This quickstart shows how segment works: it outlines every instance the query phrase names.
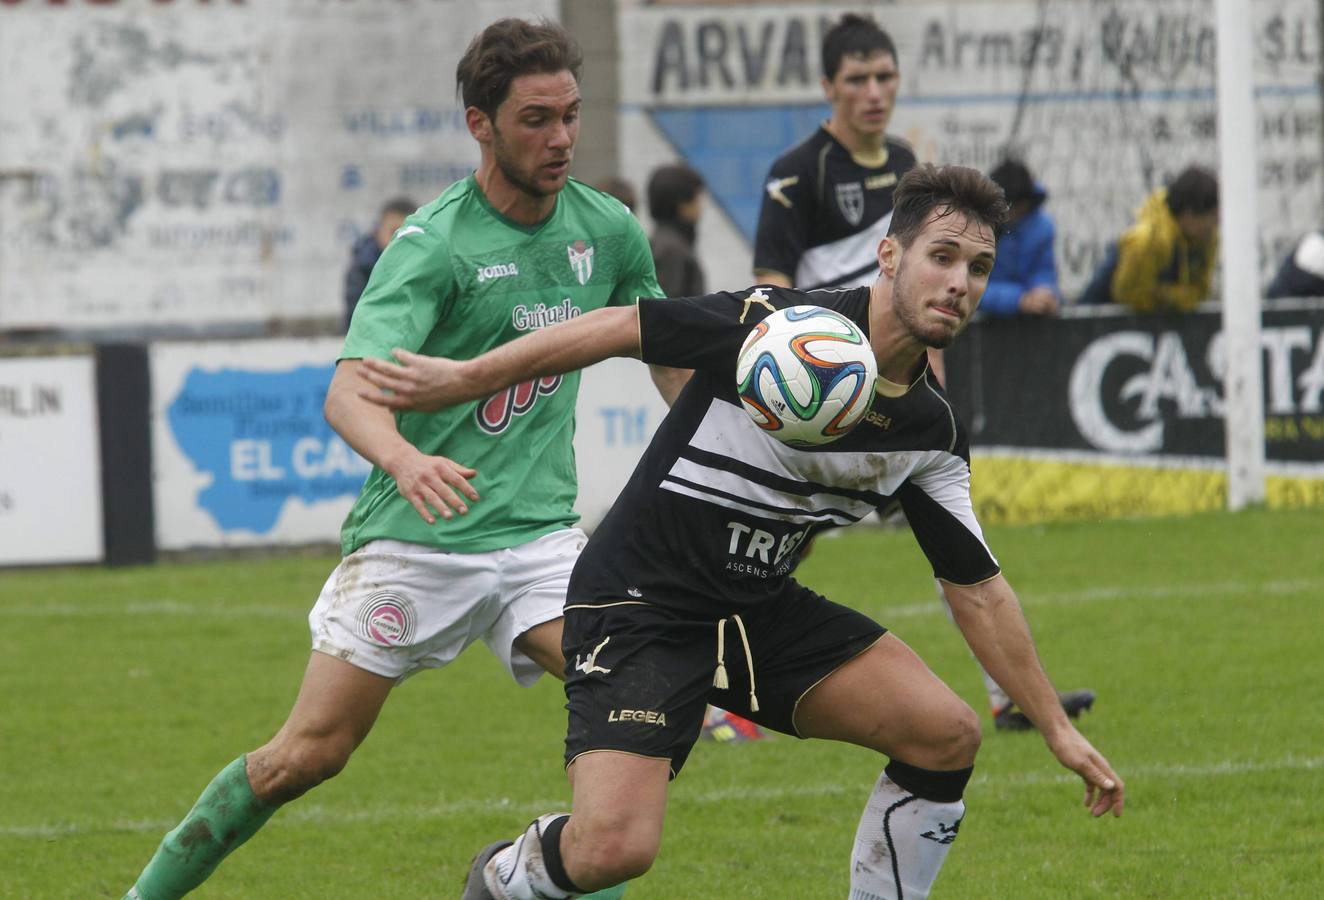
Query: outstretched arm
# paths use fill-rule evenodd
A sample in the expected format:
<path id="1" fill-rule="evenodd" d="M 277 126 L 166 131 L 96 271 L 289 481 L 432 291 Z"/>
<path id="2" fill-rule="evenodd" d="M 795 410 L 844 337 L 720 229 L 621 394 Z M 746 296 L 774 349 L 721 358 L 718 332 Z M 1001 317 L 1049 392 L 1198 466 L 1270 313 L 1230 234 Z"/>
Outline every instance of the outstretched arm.
<path id="1" fill-rule="evenodd" d="M 425 455 L 398 432 L 394 414 L 378 405 L 364 402 L 363 397 L 371 388 L 364 378 L 365 360 L 345 359 L 338 363 L 324 403 L 324 414 L 328 422 L 344 440 L 360 454 L 393 478 L 401 495 L 409 501 L 423 520 L 430 524 L 435 524 L 434 511 L 446 520 L 468 511 L 467 502 L 477 502 L 480 496 L 468 480 L 477 476 L 475 470 L 444 457 Z"/>
<path id="2" fill-rule="evenodd" d="M 979 584 L 966 586 L 943 582 L 944 591 L 956 622 L 980 663 L 1034 723 L 1061 764 L 1080 775 L 1086 785 L 1085 804 L 1096 817 L 1111 810 L 1115 816 L 1121 814 L 1124 800 L 1124 785 L 1105 759 L 1070 723 L 1038 658 L 1029 629 L 1013 590 L 1001 574 Z"/>
<path id="3" fill-rule="evenodd" d="M 572 372 L 611 357 L 639 357 L 641 351 L 637 306 L 602 308 L 518 338 L 466 362 L 427 356 L 396 349 L 393 354 L 398 363 L 373 359 L 363 359 L 363 378 L 374 387 L 361 390 L 359 397 L 382 408 L 434 411 L 488 396 L 508 386 L 539 377 Z"/>

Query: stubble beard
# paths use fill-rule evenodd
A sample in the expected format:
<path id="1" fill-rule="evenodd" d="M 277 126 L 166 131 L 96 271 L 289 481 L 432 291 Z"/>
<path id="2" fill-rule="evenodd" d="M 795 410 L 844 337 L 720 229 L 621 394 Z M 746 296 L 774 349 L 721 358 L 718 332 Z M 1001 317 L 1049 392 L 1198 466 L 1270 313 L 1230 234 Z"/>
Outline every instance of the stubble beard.
<path id="1" fill-rule="evenodd" d="M 898 269 L 893 292 L 893 307 L 899 321 L 908 334 L 923 346 L 935 349 L 944 349 L 952 344 L 960 329 L 947 328 L 940 324 L 926 326 L 920 315 L 919 302 L 910 300 L 910 291 L 903 263 Z"/>
<path id="2" fill-rule="evenodd" d="M 558 194 L 563 184 L 551 189 L 541 188 L 530 175 L 517 168 L 506 149 L 504 140 L 494 126 L 493 157 L 505 180 L 531 198 L 540 200 Z"/>

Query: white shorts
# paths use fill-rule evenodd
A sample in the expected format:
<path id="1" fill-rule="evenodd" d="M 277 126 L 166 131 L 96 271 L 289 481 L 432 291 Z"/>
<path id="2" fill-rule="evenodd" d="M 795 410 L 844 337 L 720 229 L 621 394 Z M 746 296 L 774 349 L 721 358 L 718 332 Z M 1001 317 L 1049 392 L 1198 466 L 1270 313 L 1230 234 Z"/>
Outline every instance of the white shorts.
<path id="1" fill-rule="evenodd" d="M 422 669 L 446 666 L 474 641 L 482 639 L 522 687 L 533 684 L 544 670 L 513 646 L 515 639 L 536 625 L 562 617 L 569 576 L 587 538 L 581 530 L 570 527 L 512 548 L 482 553 L 448 553 L 432 547 L 394 540 L 374 540 L 345 557 L 329 578 L 309 616 L 313 649 L 345 660 L 362 669 L 401 680 Z"/>

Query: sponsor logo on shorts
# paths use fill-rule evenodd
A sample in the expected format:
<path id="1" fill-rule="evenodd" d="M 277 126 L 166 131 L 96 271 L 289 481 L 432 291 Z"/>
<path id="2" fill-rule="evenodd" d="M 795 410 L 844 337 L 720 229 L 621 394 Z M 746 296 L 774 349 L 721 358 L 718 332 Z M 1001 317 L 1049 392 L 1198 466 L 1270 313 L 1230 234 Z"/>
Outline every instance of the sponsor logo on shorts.
<path id="1" fill-rule="evenodd" d="M 667 723 L 665 713 L 649 710 L 620 709 L 609 712 L 608 723 L 633 723 L 653 725 L 665 727 Z"/>
<path id="2" fill-rule="evenodd" d="M 360 610 L 358 622 L 362 635 L 374 643 L 389 647 L 406 645 L 411 642 L 415 628 L 415 613 L 411 603 L 395 594 L 381 593 L 369 597 Z"/>
<path id="3" fill-rule="evenodd" d="M 594 650 L 588 654 L 586 659 L 581 659 L 581 654 L 576 654 L 576 658 L 575 669 L 586 674 L 600 673 L 605 675 L 610 673 L 612 669 L 602 667 L 597 665 L 597 656 L 610 640 L 610 636 L 608 636 L 594 648 Z"/>

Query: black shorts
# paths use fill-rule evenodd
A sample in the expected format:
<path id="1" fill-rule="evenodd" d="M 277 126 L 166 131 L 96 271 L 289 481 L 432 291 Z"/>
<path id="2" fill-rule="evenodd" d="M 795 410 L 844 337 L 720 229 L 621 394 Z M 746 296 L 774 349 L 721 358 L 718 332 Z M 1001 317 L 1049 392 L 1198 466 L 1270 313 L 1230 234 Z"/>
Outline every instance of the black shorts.
<path id="1" fill-rule="evenodd" d="M 834 603 L 789 579 L 782 594 L 739 615 L 747 633 L 759 710 L 751 711 L 749 665 L 736 622 L 727 618 L 724 628 L 724 666 L 730 685 L 725 690 L 713 686 L 718 657 L 718 620 L 635 602 L 589 607 L 572 604 L 566 606 L 563 638 L 569 718 L 566 745 L 566 765 L 583 752 L 611 750 L 671 760 L 672 777 L 678 774 L 701 731 L 707 703 L 732 711 L 770 729 L 799 737 L 793 722 L 798 702 L 812 686 L 881 638 L 886 629 L 859 612 Z"/>

